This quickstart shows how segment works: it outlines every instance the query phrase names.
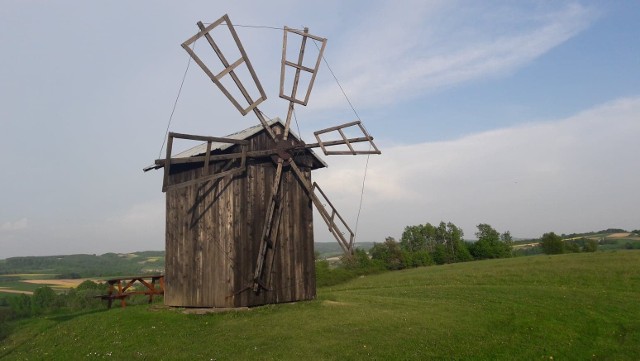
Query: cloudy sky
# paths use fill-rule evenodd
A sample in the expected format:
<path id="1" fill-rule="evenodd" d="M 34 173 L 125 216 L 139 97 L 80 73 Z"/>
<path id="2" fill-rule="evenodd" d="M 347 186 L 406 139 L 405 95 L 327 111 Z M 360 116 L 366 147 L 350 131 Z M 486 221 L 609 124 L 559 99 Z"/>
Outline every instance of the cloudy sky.
<path id="1" fill-rule="evenodd" d="M 326 1 L 310 5 L 297 1 L 248 2 L 86 1 L 3 0 L 0 10 L 0 169 L 0 259 L 14 256 L 159 250 L 164 248 L 164 202 L 160 172 L 142 172 L 160 153 L 170 115 L 189 59 L 179 44 L 197 32 L 196 21 L 211 22 L 228 12 L 235 25 L 309 27 L 312 33 L 329 39 L 325 56 L 330 66 L 383 154 L 369 157 L 365 179 L 366 156 L 325 158 L 329 166 L 313 175 L 354 229 L 363 180 L 366 184 L 357 235 L 358 241 L 382 241 L 387 236 L 399 237 L 406 225 L 450 221 L 461 227 L 470 240 L 480 222 L 519 237 L 537 237 L 546 232 L 569 233 L 611 228 L 640 229 L 640 2 L 555 1 Z M 190 64 L 170 127 L 171 131 L 220 136 L 257 124 L 254 116 L 242 117 L 196 65 Z M 277 97 L 282 31 L 262 27 L 236 27 L 269 98 L 261 108 L 270 117 L 286 116 L 286 103 Z M 308 107 L 296 109 L 302 139 L 311 140 L 313 131 L 356 119 L 326 65 L 322 64 Z M 323 225 L 316 224 L 316 241 L 331 241 Z"/>

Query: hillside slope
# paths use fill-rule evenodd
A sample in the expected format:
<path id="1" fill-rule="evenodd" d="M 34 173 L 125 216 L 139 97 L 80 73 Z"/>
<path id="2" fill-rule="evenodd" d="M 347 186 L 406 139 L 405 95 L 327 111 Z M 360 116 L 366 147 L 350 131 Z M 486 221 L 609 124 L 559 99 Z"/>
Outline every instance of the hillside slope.
<path id="1" fill-rule="evenodd" d="M 317 301 L 261 307 L 244 312 L 187 316 L 179 310 L 155 306 L 138 306 L 86 314 L 34 319 L 19 325 L 9 337 L 0 344 L 0 356 L 9 360 L 28 359 L 67 360 L 93 358 L 167 360 L 288 360 L 311 359 L 315 360 L 390 359 L 414 360 L 437 359 L 523 360 L 544 359 L 593 359 L 636 360 L 640 351 L 640 276 L 640 251 L 526 257 L 474 262 L 414 269 L 364 277 L 336 287 L 319 289 Z"/>

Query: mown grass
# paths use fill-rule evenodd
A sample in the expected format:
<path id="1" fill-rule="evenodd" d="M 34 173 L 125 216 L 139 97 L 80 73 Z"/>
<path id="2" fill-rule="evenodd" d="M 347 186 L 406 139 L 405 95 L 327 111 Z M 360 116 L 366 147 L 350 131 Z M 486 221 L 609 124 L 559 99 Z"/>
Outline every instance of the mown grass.
<path id="1" fill-rule="evenodd" d="M 186 315 L 175 309 L 140 306 L 83 314 L 31 319 L 16 325 L 12 333 L 0 346 L 0 356 L 9 359 L 45 359 L 50 360 L 97 359 L 196 360 L 357 360 L 361 359 L 394 360 L 456 359 L 501 360 L 569 359 L 584 360 L 637 360 L 640 353 L 640 251 L 625 251 L 526 257 L 427 267 L 363 277 L 337 286 L 321 288 L 316 301 L 258 307 L 246 312 L 200 315 Z"/>

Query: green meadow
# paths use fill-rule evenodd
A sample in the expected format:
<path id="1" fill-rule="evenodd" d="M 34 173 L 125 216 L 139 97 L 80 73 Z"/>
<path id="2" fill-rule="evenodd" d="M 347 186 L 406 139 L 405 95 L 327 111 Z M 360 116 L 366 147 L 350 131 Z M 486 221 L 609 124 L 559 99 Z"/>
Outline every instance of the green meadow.
<path id="1" fill-rule="evenodd" d="M 11 360 L 73 360 L 77 359 L 150 360 L 441 360 L 636 360 L 640 358 L 640 251 L 631 250 L 511 258 L 426 267 L 365 276 L 337 286 L 320 288 L 314 301 L 258 307 L 245 311 L 196 315 L 156 304 L 27 319 L 14 324 L 11 334 L 0 343 L 0 358 Z"/>

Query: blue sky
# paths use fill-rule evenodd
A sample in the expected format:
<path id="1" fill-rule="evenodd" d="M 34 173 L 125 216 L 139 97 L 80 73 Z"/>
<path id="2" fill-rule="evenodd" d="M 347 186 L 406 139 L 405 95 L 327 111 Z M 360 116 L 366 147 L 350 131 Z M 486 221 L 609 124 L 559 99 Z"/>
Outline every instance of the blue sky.
<path id="1" fill-rule="evenodd" d="M 343 2 L 329 0 L 315 6 L 294 1 L 217 3 L 209 1 L 178 3 L 165 1 L 109 2 L 66 1 L 62 2 L 4 0 L 0 13 L 0 128 L 3 134 L 0 182 L 0 258 L 23 255 L 120 252 L 164 248 L 164 200 L 160 172 L 141 173 L 158 156 L 167 123 L 189 56 L 178 46 L 197 31 L 196 21 L 211 22 L 227 12 L 235 24 L 296 27 L 309 26 L 311 33 L 328 38 L 326 58 L 384 155 L 370 158 L 358 235 L 359 241 L 382 241 L 387 236 L 399 237 L 405 225 L 450 221 L 460 226 L 471 239 L 478 223 L 488 223 L 517 237 L 539 237 L 543 232 L 571 233 L 613 227 L 639 229 L 640 127 L 640 2 L 553 1 L 485 2 L 467 1 Z M 257 124 L 255 117 L 241 117 L 196 65 L 189 69 L 171 126 L 172 131 L 220 136 Z M 239 34 L 269 98 L 261 109 L 270 116 L 285 116 L 286 103 L 277 97 L 282 32 L 268 29 L 238 28 Z M 323 63 L 308 107 L 296 109 L 303 139 L 311 139 L 312 131 L 353 120 L 355 116 Z M 313 175 L 353 227 L 355 223 L 366 157 L 329 157 L 327 168 Z M 316 224 L 316 241 L 331 241 L 323 225 Z"/>

